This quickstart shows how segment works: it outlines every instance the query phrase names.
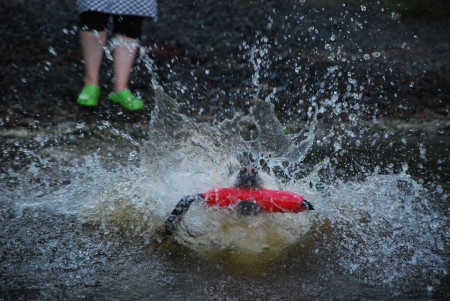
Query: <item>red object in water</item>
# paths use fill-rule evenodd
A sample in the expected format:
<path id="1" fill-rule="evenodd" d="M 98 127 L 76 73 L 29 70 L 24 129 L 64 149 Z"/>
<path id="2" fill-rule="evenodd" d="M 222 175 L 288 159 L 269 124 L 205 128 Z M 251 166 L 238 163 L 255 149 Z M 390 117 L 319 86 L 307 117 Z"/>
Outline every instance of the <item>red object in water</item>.
<path id="1" fill-rule="evenodd" d="M 241 201 L 252 201 L 258 204 L 263 212 L 282 212 L 299 213 L 309 208 L 305 203 L 305 199 L 300 195 L 291 192 L 278 190 L 262 189 L 253 190 L 249 189 L 223 188 L 219 188 L 208 191 L 202 194 L 203 198 L 205 199 L 207 204 L 211 206 L 228 207 L 235 205 Z"/>

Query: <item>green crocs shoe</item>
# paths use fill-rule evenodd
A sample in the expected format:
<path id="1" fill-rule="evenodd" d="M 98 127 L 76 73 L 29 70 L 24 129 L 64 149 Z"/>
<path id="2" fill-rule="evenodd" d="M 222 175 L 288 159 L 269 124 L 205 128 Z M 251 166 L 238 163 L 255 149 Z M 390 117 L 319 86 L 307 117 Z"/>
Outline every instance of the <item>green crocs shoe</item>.
<path id="1" fill-rule="evenodd" d="M 144 106 L 144 104 L 142 100 L 135 97 L 128 89 L 125 89 L 121 91 L 116 93 L 113 92 L 109 94 L 109 98 L 112 102 L 120 104 L 125 109 L 133 111 L 142 109 Z"/>
<path id="2" fill-rule="evenodd" d="M 84 86 L 77 99 L 77 103 L 82 106 L 86 106 L 90 107 L 97 106 L 99 97 L 100 95 L 100 87 L 95 85 L 88 85 Z"/>

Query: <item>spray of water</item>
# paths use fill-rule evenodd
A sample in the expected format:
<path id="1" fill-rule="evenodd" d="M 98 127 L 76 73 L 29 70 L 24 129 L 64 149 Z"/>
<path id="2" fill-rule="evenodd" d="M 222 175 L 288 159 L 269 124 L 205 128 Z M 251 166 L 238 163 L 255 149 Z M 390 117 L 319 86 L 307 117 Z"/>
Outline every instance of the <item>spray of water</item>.
<path id="1" fill-rule="evenodd" d="M 253 105 L 248 115 L 239 114 L 214 124 L 198 123 L 180 112 L 179 104 L 165 93 L 153 73 L 152 84 L 155 94 L 155 103 L 148 130 L 148 140 L 137 139 L 108 123 L 98 124 L 96 130 L 111 133 L 114 139 L 104 141 L 93 136 L 83 123 L 78 123 L 73 133 L 57 132 L 52 135 L 36 135 L 28 145 L 13 143 L 16 165 L 11 164 L 2 180 L 2 235 L 12 235 L 21 220 L 51 213 L 55 216 L 70 216 L 102 241 L 101 246 L 87 241 L 87 258 L 77 253 L 68 256 L 92 259 L 101 251 L 107 252 L 117 241 L 154 247 L 162 244 L 158 234 L 166 217 L 181 197 L 232 184 L 234 174 L 242 162 L 251 162 L 262 170 L 267 187 L 298 192 L 315 205 L 315 212 L 296 214 L 263 214 L 253 218 L 243 218 L 228 210 L 207 207 L 203 204 L 194 204 L 180 224 L 169 248 L 185 247 L 211 261 L 230 259 L 237 270 L 243 263 L 267 263 L 279 258 L 295 267 L 305 253 L 326 270 L 354 276 L 368 286 L 394 287 L 398 294 L 416 289 L 432 292 L 447 273 L 449 239 L 446 212 L 438 210 L 449 199 L 444 189 L 430 191 L 420 180 L 408 174 L 407 165 L 401 164 L 400 170 L 387 169 L 370 160 L 378 158 L 360 156 L 350 164 L 346 161 L 364 148 L 377 150 L 379 142 L 390 137 L 389 133 L 373 132 L 359 113 L 370 111 L 361 101 L 364 85 L 371 82 L 359 82 L 354 78 L 349 61 L 359 59 L 346 55 L 333 34 L 324 45 L 331 64 L 317 81 L 315 93 L 309 92 L 307 120 L 296 127 L 282 125 L 274 112 L 279 97 L 277 89 L 267 90 L 261 75 L 266 76 L 271 66 L 267 55 L 271 49 L 271 43 L 265 35 L 249 52 L 250 63 L 254 69 L 252 83 L 255 89 Z M 44 243 L 41 252 L 50 256 L 57 238 Z M 375 51 L 371 55 L 361 52 L 361 60 L 378 59 L 381 53 Z M 306 68 L 292 63 L 292 73 L 304 72 Z M 420 144 L 420 159 L 427 160 L 427 149 Z M 151 72 L 154 63 L 147 57 L 142 57 Z M 308 30 L 314 36 L 319 29 L 312 27 Z M 58 234 L 67 238 L 70 230 Z M 16 239 L 31 238 L 22 233 Z M 57 262 L 52 262 L 49 269 L 59 266 Z"/>

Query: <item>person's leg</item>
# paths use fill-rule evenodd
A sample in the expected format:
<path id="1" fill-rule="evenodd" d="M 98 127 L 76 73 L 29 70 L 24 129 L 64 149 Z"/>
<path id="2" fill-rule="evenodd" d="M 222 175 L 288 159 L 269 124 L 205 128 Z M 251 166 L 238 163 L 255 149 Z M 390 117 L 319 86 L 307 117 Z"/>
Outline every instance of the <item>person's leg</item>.
<path id="1" fill-rule="evenodd" d="M 107 38 L 107 34 L 106 31 L 97 32 L 93 31 L 80 31 L 80 37 L 82 46 L 83 56 L 85 64 L 85 85 L 99 85 L 99 75 L 100 67 Z"/>
<path id="2" fill-rule="evenodd" d="M 114 63 L 114 91 L 118 92 L 125 89 L 128 89 L 128 85 L 130 73 L 135 60 L 136 54 L 139 47 L 138 39 L 140 38 L 142 28 L 142 22 L 143 18 L 139 16 L 114 16 L 114 30 L 113 32 L 115 36 Z"/>
<path id="3" fill-rule="evenodd" d="M 142 17 L 136 16 L 114 16 L 114 61 L 113 65 L 114 71 L 114 92 L 110 94 L 109 98 L 114 102 L 118 103 L 123 107 L 129 110 L 138 110 L 143 108 L 143 101 L 137 98 L 130 92 L 128 87 L 131 70 L 135 61 L 136 54 L 139 48 L 138 40 L 141 34 Z"/>
<path id="4" fill-rule="evenodd" d="M 125 89 L 128 89 L 128 85 L 130 73 L 134 63 L 136 55 L 139 45 L 136 39 L 117 34 L 115 37 L 114 48 L 114 61 L 113 65 L 114 71 L 114 92 L 119 92 Z"/>
<path id="5" fill-rule="evenodd" d="M 100 94 L 99 81 L 99 76 L 100 68 L 103 56 L 104 47 L 106 43 L 107 37 L 106 27 L 108 22 L 109 15 L 102 13 L 89 11 L 81 14 L 80 17 L 80 38 L 85 66 L 85 70 L 84 87 L 77 100 L 78 104 L 86 106 L 96 106 L 98 102 L 98 98 Z"/>

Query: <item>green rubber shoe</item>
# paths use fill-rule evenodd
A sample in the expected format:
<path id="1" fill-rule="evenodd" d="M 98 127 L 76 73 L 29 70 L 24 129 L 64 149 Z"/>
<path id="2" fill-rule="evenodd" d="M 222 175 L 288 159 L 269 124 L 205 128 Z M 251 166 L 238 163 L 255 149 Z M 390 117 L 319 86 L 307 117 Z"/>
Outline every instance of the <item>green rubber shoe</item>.
<path id="1" fill-rule="evenodd" d="M 125 89 L 121 91 L 116 93 L 113 92 L 109 94 L 109 98 L 112 102 L 120 104 L 122 107 L 128 110 L 133 111 L 139 110 L 143 108 L 144 104 L 142 100 L 135 97 L 128 89 Z"/>
<path id="2" fill-rule="evenodd" d="M 86 106 L 90 107 L 97 106 L 99 97 L 100 95 L 100 87 L 95 85 L 88 85 L 84 86 L 77 99 L 77 103 L 82 106 Z"/>

